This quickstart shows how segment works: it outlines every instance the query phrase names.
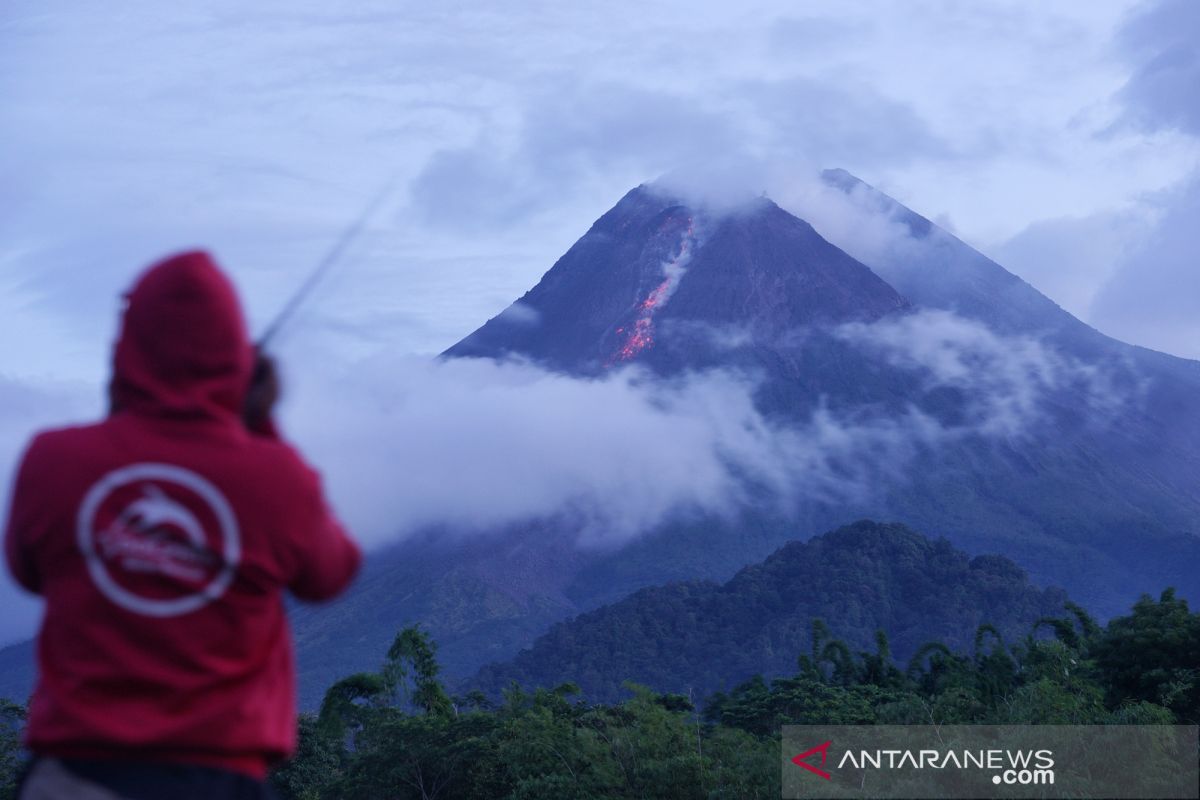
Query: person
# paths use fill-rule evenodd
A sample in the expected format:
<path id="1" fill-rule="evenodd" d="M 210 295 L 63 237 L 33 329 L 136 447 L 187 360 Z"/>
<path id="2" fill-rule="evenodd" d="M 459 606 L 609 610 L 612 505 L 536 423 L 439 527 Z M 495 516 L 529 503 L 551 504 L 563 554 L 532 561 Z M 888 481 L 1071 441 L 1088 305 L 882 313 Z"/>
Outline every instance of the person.
<path id="1" fill-rule="evenodd" d="M 251 798 L 272 796 L 265 780 L 269 767 L 293 753 L 297 739 L 293 651 L 283 603 L 286 589 L 302 600 L 326 601 L 345 589 L 358 569 L 362 554 L 329 511 L 318 476 L 280 436 L 270 414 L 280 391 L 273 363 L 250 345 L 235 289 L 209 255 L 187 251 L 147 269 L 128 294 L 114 353 L 109 415 L 99 423 L 39 433 L 29 445 L 17 472 L 5 536 L 8 567 L 21 586 L 44 597 L 45 609 L 37 644 L 38 676 L 27 714 L 26 745 L 33 755 L 20 800 L 51 798 Z"/>

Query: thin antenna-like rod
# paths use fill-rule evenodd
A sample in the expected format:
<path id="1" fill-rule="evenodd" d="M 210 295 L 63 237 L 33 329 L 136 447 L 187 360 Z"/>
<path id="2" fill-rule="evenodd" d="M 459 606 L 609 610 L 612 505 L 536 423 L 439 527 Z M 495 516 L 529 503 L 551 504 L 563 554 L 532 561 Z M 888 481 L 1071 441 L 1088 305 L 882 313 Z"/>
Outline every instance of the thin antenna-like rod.
<path id="1" fill-rule="evenodd" d="M 383 187 L 354 221 L 342 234 L 265 330 L 257 342 L 258 350 L 264 350 L 269 341 L 275 336 L 329 270 L 339 261 L 346 250 L 360 234 L 363 229 L 392 191 L 396 180 L 391 180 Z"/>

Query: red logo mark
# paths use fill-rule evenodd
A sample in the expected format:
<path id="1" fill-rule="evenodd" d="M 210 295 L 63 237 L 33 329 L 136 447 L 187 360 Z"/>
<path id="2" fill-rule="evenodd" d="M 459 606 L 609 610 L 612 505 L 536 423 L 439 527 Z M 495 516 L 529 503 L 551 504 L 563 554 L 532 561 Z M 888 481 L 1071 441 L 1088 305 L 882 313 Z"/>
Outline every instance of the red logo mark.
<path id="1" fill-rule="evenodd" d="M 831 774 L 809 763 L 806 759 L 819 753 L 820 757 L 820 765 L 824 766 L 828 754 L 828 750 L 831 745 L 831 741 L 827 741 L 822 744 L 814 747 L 792 758 L 792 763 L 817 775 L 827 780 L 831 780 Z"/>

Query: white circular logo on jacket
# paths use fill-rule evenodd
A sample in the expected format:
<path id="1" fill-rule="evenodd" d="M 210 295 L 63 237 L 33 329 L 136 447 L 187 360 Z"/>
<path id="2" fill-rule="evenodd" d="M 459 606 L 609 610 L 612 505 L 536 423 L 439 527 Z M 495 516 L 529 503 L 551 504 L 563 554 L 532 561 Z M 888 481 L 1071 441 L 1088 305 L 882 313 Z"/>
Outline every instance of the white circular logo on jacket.
<path id="1" fill-rule="evenodd" d="M 77 518 L 77 541 L 89 573 L 97 588 L 112 602 L 132 612 L 155 617 L 169 617 L 191 612 L 220 597 L 229 587 L 240 558 L 240 535 L 237 521 L 227 500 L 213 484 L 190 470 L 163 463 L 138 463 L 106 473 L 84 496 Z"/>

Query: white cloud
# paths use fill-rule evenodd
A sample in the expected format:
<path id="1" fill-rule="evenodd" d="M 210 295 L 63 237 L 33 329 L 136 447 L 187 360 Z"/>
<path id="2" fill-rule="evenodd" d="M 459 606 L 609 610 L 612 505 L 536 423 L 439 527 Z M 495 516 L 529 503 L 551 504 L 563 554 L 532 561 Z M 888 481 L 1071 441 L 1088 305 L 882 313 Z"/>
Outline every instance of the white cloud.
<path id="1" fill-rule="evenodd" d="M 345 374 L 295 374 L 296 398 L 287 415 L 289 428 L 327 475 L 333 495 L 354 529 L 371 542 L 400 538 L 429 525 L 480 532 L 524 520 L 565 514 L 582 519 L 585 538 L 614 543 L 636 535 L 678 512 L 729 513 L 737 507 L 743 491 L 730 466 L 781 489 L 781 457 L 770 428 L 753 407 L 749 382 L 722 372 L 688 376 L 664 386 L 635 369 L 620 370 L 596 380 L 570 378 L 526 364 L 474 359 L 439 361 L 410 357 L 380 357 L 347 369 Z"/>
<path id="2" fill-rule="evenodd" d="M 1120 92 L 1120 98 L 1126 105 L 1125 121 L 1148 129 L 1177 128 L 1200 136 L 1200 105 L 1195 101 L 1200 89 L 1200 6 L 1191 0 L 1160 0 L 1145 5 L 1121 28 L 1117 44 L 1134 66 L 1134 72 Z"/>
<path id="3" fill-rule="evenodd" d="M 1177 190 L 1149 199 L 1147 203 L 1159 217 L 1158 223 L 1130 247 L 1120 252 L 1110 276 L 1097 293 L 1085 318 L 1112 335 L 1130 342 L 1186 357 L 1200 359 L 1200 265 L 1196 256 L 1200 251 L 1200 232 L 1196 224 L 1200 216 L 1200 171 L 1189 183 Z"/>
<path id="4" fill-rule="evenodd" d="M 323 370 L 306 344 L 308 369 L 296 370 L 287 427 L 327 475 L 332 496 L 354 529 L 371 544 L 395 540 L 427 527 L 482 533 L 534 518 L 564 517 L 563 534 L 594 544 L 615 544 L 637 536 L 677 514 L 732 515 L 753 498 L 774 497 L 782 512 L 803 501 L 864 499 L 883 477 L 901 478 L 905 464 L 919 449 L 966 436 L 1020 437 L 1047 419 L 1048 405 L 1068 393 L 1073 402 L 1086 402 L 1098 425 L 1120 404 L 1137 400 L 1112 391 L 1109 372 L 1067 358 L 1030 337 L 1002 337 L 975 322 L 944 312 L 922 312 L 838 328 L 835 333 L 881 363 L 918 375 L 926 393 L 948 387 L 962 394 L 966 411 L 960 418 L 945 420 L 917 394 L 899 414 L 868 406 L 832 408 L 821 403 L 809 418 L 786 423 L 767 419 L 754 407 L 755 377 L 727 371 L 692 373 L 664 382 L 633 367 L 592 379 L 569 377 L 525 363 L 471 359 L 431 360 L 411 357 L 383 357 Z M 715 332 L 714 337 L 737 347 L 746 341 L 734 332 Z"/>
<path id="5" fill-rule="evenodd" d="M 943 432 L 948 435 L 964 433 L 1011 438 L 1034 433 L 1038 424 L 1049 419 L 1052 404 L 1064 397 L 1092 424 L 1103 425 L 1119 408 L 1139 400 L 1137 393 L 1129 395 L 1114 388 L 1119 372 L 1130 368 L 1122 364 L 1098 365 L 1085 363 L 1059 352 L 1033 336 L 999 336 L 981 323 L 943 311 L 925 311 L 884 319 L 872 324 L 854 323 L 840 327 L 839 336 L 878 355 L 895 366 L 920 372 L 926 377 L 925 391 L 944 387 L 962 391 L 966 413 L 963 420 L 947 426 Z"/>
<path id="6" fill-rule="evenodd" d="M 1067 217 L 1035 223 L 1008 241 L 991 249 L 990 255 L 1007 268 L 1027 281 L 1078 318 L 1094 322 L 1091 313 L 1093 301 L 1104 285 L 1145 238 L 1154 223 L 1153 215 L 1140 208 L 1121 211 L 1104 212 L 1088 217 Z M 1111 335 L 1122 336 L 1119 332 L 1100 322 L 1101 328 Z"/>
<path id="7" fill-rule="evenodd" d="M 323 307 L 359 329 L 350 347 L 358 353 L 382 341 L 421 353 L 444 349 L 521 293 L 623 192 L 658 174 L 736 155 L 754 159 L 774 175 L 802 164 L 843 165 L 932 216 L 950 213 L 968 241 L 996 242 L 1042 218 L 1088 214 L 1170 182 L 1190 152 L 1177 141 L 1128 131 L 1103 142 L 1091 135 L 1113 117 L 1109 99 L 1129 73 L 1103 46 L 1131 3 L 1115 0 L 1068 8 L 1033 2 L 963 5 L 923 0 L 902 6 L 855 7 L 829 0 L 806 5 L 801 18 L 789 3 L 545 7 L 496 11 L 484 3 L 414 9 L 366 0 L 351 10 L 307 1 L 242 4 L 219 0 L 189 9 L 135 0 L 120 14 L 81 2 L 53 6 L 19 0 L 9 5 L 0 38 L 0 149 L 1 269 L 53 283 L 30 326 L 70 326 L 64 341 L 42 340 L 26 358 L 57 363 L 65 349 L 87 350 L 62 368 L 73 375 L 103 354 L 92 344 L 109 311 L 97 314 L 95 299 L 120 276 L 168 250 L 199 244 L 218 250 L 243 280 L 253 317 L 269 313 L 368 196 L 392 174 L 407 188 L 373 229 L 357 260 L 369 279 L 346 283 Z M 19 329 L 3 314 L 0 335 Z"/>

